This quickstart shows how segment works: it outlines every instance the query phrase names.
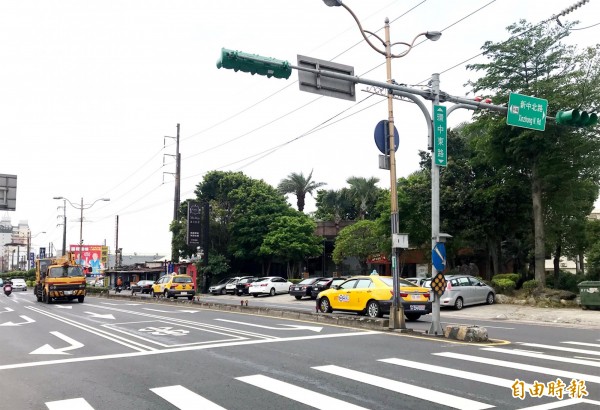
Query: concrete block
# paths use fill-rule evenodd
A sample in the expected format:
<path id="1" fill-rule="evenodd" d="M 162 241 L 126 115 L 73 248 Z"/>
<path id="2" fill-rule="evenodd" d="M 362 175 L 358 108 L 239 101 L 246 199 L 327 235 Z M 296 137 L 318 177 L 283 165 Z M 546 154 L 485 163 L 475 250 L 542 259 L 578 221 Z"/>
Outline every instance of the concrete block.
<path id="1" fill-rule="evenodd" d="M 463 341 L 470 342 L 488 342 L 488 333 L 486 328 L 477 326 L 459 325 L 457 326 L 446 326 L 444 331 L 444 335 L 446 338 Z"/>

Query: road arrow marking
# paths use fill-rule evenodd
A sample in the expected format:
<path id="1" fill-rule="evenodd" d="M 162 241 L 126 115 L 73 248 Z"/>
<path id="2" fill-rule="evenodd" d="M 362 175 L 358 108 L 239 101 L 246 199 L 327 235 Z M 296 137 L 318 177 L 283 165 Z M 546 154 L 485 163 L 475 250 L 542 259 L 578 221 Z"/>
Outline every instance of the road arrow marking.
<path id="1" fill-rule="evenodd" d="M 5 309 L 5 312 L 0 312 L 0 314 L 3 313 L 10 312 L 14 311 L 14 310 L 8 307 L 3 308 Z"/>
<path id="2" fill-rule="evenodd" d="M 110 319 L 115 320 L 115 317 L 111 314 L 100 314 L 92 312 L 87 311 L 83 312 L 91 315 L 92 318 L 97 318 Z"/>
<path id="3" fill-rule="evenodd" d="M 266 329 L 277 330 L 309 330 L 315 332 L 319 332 L 324 328 L 320 327 L 311 326 L 291 325 L 280 325 L 283 326 L 289 326 L 284 328 L 278 327 L 274 327 L 248 323 L 229 320 L 223 319 L 216 319 L 214 320 L 221 321 L 249 326 L 257 327 Z"/>
<path id="4" fill-rule="evenodd" d="M 54 348 L 48 344 L 46 344 L 30 353 L 31 354 L 54 354 L 67 355 L 66 351 L 80 348 L 85 345 L 59 332 L 54 331 L 50 333 L 66 342 L 71 345 L 66 347 L 60 348 Z"/>
<path id="5" fill-rule="evenodd" d="M 19 316 L 25 320 L 25 322 L 16 323 L 12 322 L 6 322 L 2 324 L 0 324 L 0 326 L 19 326 L 24 324 L 33 323 L 36 321 L 26 316 Z"/>

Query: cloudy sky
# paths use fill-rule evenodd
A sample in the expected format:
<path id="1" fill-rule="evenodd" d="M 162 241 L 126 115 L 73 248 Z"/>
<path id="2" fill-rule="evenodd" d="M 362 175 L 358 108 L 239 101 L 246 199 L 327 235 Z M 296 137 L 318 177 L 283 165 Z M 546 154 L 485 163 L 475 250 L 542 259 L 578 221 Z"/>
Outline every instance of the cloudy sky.
<path id="1" fill-rule="evenodd" d="M 297 71 L 286 81 L 215 68 L 222 47 L 288 60 L 294 65 L 298 54 L 353 66 L 356 75 L 376 81 L 386 81 L 384 58 L 364 42 L 351 15 L 340 7 L 327 7 L 321 0 L 231 0 L 225 1 L 171 0 L 7 0 L 0 3 L 0 174 L 18 175 L 17 210 L 0 215 L 9 217 L 14 225 L 25 219 L 32 230 L 34 247 L 62 244 L 62 227 L 56 227 L 62 217 L 62 202 L 52 198 L 61 195 L 78 207 L 83 197 L 85 207 L 106 196 L 111 202 L 98 202 L 84 211 L 83 238 L 86 244 L 107 244 L 114 251 L 116 232 L 115 216 L 119 216 L 118 242 L 125 253 L 170 255 L 170 224 L 173 214 L 175 144 L 176 124 L 181 124 L 180 150 L 182 159 L 181 199 L 191 198 L 196 184 L 210 170 L 239 171 L 275 186 L 291 172 L 310 174 L 329 189 L 341 189 L 349 176 L 379 177 L 381 187 L 389 187 L 389 172 L 378 169 L 378 152 L 372 135 L 376 124 L 387 117 L 387 101 L 364 91 L 365 87 L 357 84 L 357 102 L 318 96 L 298 90 Z M 431 73 L 441 73 L 441 89 L 453 95 L 473 97 L 464 83 L 476 77 L 464 64 L 484 61 L 479 54 L 484 41 L 501 41 L 507 38 L 506 26 L 523 18 L 536 24 L 574 5 L 577 0 L 398 0 L 346 0 L 346 4 L 358 15 L 364 29 L 382 35 L 386 16 L 391 22 L 391 42 L 411 42 L 416 35 L 427 30 L 444 31 L 440 41 L 418 43 L 407 56 L 393 61 L 393 78 L 415 89 L 426 86 Z M 400 136 L 397 173 L 402 178 L 418 168 L 418 151 L 427 149 L 426 127 L 422 113 L 412 104 L 396 100 L 393 111 Z M 573 31 L 567 42 L 583 47 L 594 43 L 600 36 L 600 1 L 592 0 L 560 20 L 579 20 L 581 30 Z M 79 241 L 79 210 L 67 204 L 67 245 Z M 458 109 L 449 118 L 449 127 L 470 119 L 470 112 Z M 314 200 L 308 199 L 306 211 L 314 211 Z M 393 49 L 396 54 L 406 50 L 401 44 Z"/>

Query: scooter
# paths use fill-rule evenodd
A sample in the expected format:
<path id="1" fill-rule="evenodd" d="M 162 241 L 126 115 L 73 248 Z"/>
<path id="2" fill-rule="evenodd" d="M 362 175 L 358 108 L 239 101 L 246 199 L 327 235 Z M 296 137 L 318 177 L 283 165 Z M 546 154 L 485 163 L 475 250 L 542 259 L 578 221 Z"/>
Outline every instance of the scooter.
<path id="1" fill-rule="evenodd" d="M 7 285 L 4 285 L 3 289 L 6 296 L 10 296 L 10 295 L 12 292 L 12 286 L 9 284 L 5 284 Z"/>
<path id="2" fill-rule="evenodd" d="M 115 288 L 115 293 L 120 293 L 122 289 L 122 286 L 117 285 Z"/>

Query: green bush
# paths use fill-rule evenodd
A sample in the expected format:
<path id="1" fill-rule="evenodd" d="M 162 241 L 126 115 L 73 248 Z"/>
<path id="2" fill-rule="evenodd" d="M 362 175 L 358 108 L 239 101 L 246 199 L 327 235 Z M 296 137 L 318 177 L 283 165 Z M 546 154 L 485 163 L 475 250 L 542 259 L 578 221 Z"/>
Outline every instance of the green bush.
<path id="1" fill-rule="evenodd" d="M 538 287 L 538 282 L 535 280 L 527 280 L 529 281 L 525 281 L 522 286 L 522 289 L 528 291 L 526 292 L 530 293 Z"/>
<path id="2" fill-rule="evenodd" d="M 516 284 L 513 280 L 503 278 L 497 279 L 493 278 L 495 279 L 492 279 L 492 285 L 495 289 L 497 293 L 504 294 L 508 294 L 512 293 L 515 289 L 516 288 Z"/>
<path id="3" fill-rule="evenodd" d="M 558 284 L 553 283 L 555 282 L 554 273 L 552 272 L 546 274 L 546 287 L 551 288 L 557 290 L 566 290 L 575 293 L 579 293 L 579 289 L 577 284 L 586 279 L 584 275 L 580 274 L 574 274 L 567 272 L 563 271 L 559 271 L 559 277 Z"/>
<path id="4" fill-rule="evenodd" d="M 494 280 L 507 279 L 515 283 L 516 285 L 519 281 L 520 277 L 520 275 L 516 273 L 506 273 L 502 274 L 497 274 L 492 277 L 492 281 Z"/>

